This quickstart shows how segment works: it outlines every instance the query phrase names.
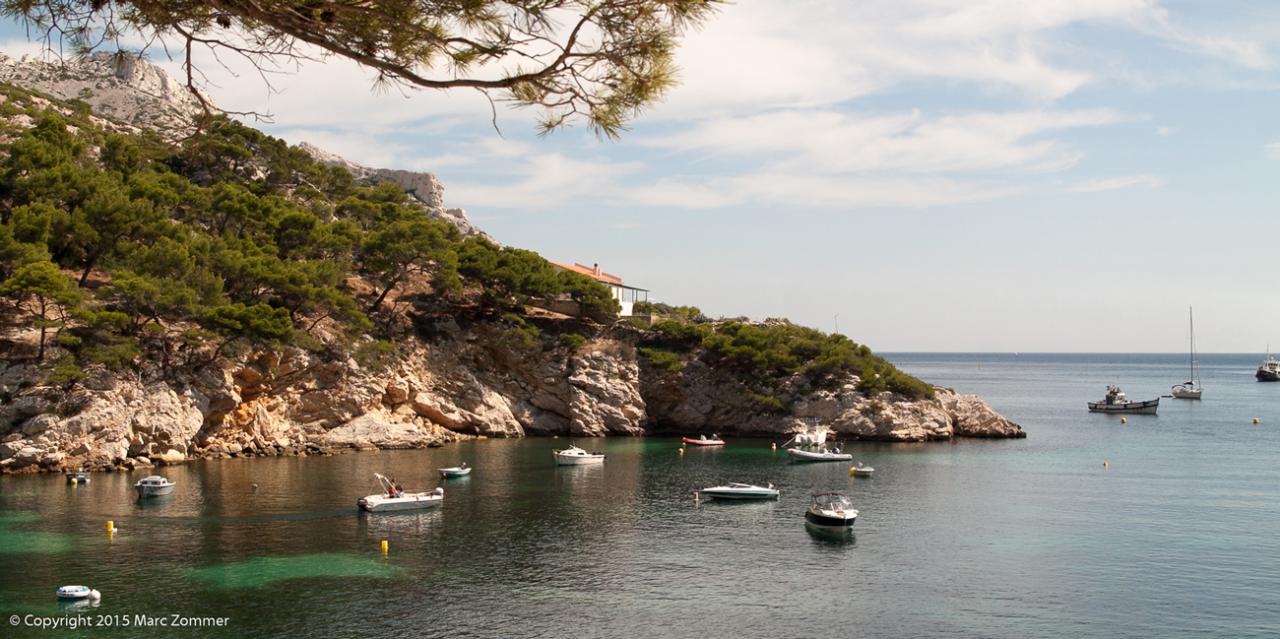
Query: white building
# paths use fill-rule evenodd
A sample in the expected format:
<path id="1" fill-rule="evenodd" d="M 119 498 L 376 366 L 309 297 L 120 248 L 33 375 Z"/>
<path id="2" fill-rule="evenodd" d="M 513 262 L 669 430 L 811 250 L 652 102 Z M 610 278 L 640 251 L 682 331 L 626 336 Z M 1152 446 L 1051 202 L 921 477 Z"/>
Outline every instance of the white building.
<path id="1" fill-rule="evenodd" d="M 620 277 L 602 271 L 597 263 L 591 266 L 575 263 L 570 264 L 551 261 L 551 264 L 560 269 L 577 273 L 584 275 L 608 287 L 615 300 L 617 300 L 621 309 L 620 316 L 633 316 L 634 303 L 648 300 L 648 290 L 626 285 Z"/>

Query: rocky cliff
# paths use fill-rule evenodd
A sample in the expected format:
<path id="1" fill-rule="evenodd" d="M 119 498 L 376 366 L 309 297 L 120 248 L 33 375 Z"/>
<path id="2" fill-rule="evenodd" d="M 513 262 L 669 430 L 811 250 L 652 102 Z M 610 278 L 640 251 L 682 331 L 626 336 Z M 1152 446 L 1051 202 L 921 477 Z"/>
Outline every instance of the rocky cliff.
<path id="1" fill-rule="evenodd" d="M 324 453 L 349 449 L 426 447 L 470 437 L 642 435 L 651 432 L 714 432 L 781 439 L 803 428 L 805 418 L 817 418 L 845 439 L 919 441 L 968 437 L 1023 437 L 1023 431 L 976 397 L 937 388 L 934 398 L 906 401 L 886 393 L 871 398 L 856 390 L 856 377 L 835 389 L 810 392 L 785 414 L 762 412 L 733 380 L 698 362 L 677 379 L 648 369 L 638 358 L 627 330 L 574 346 L 530 353 L 511 345 L 500 329 L 482 324 L 464 329 L 449 319 L 437 327 L 442 336 L 432 341 L 410 340 L 392 365 L 382 370 L 364 369 L 353 360 L 329 361 L 301 350 L 257 351 L 168 379 L 139 376 L 96 376 L 65 394 L 60 388 L 39 385 L 35 366 L 10 363 L 0 372 L 0 472 L 22 472 L 76 468 L 111 469 L 212 457 Z"/>

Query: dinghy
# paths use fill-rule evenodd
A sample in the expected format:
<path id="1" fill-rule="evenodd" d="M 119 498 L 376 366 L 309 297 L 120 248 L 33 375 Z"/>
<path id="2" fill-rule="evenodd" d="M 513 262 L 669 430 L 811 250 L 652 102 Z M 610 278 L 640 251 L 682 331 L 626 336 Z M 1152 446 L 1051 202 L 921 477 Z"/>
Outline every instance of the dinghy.
<path id="1" fill-rule="evenodd" d="M 780 491 L 774 488 L 771 483 L 766 487 L 734 482 L 726 485 L 702 489 L 700 493 L 708 498 L 745 500 L 756 499 L 775 499 L 779 497 Z"/>
<path id="2" fill-rule="evenodd" d="M 685 444 L 699 446 L 724 446 L 726 442 L 715 435 L 708 439 L 705 435 L 700 435 L 698 439 L 687 437 L 682 437 L 682 442 Z"/>
<path id="3" fill-rule="evenodd" d="M 838 448 L 833 451 L 824 448 L 816 451 L 795 448 L 791 448 L 786 451 L 791 457 L 797 461 L 812 462 L 837 461 L 851 461 L 853 455 L 841 452 Z"/>
<path id="4" fill-rule="evenodd" d="M 76 600 L 87 599 L 96 600 L 101 598 L 100 592 L 83 585 L 70 585 L 57 588 L 56 595 L 59 599 L 68 600 Z"/>
<path id="5" fill-rule="evenodd" d="M 851 475 L 857 477 L 868 477 L 873 476 L 874 471 L 874 467 L 864 466 L 860 461 L 858 464 L 850 469 Z"/>
<path id="6" fill-rule="evenodd" d="M 66 480 L 68 484 L 86 484 L 90 482 L 90 476 L 88 472 L 84 471 L 69 471 L 65 473 Z"/>
<path id="7" fill-rule="evenodd" d="M 472 469 L 465 463 L 463 463 L 455 467 L 441 468 L 437 469 L 442 478 L 455 478 L 468 476 L 471 472 Z"/>

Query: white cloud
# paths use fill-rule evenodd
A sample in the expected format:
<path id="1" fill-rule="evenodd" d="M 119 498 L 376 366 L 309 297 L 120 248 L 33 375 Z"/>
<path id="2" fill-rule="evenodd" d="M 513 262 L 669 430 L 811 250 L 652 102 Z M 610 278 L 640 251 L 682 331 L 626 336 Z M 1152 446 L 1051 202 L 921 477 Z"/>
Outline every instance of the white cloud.
<path id="1" fill-rule="evenodd" d="M 1176 133 L 1176 129 L 1172 127 L 1164 126 L 1158 126 L 1155 131 L 1158 136 L 1163 137 L 1169 137 Z"/>
<path id="2" fill-rule="evenodd" d="M 641 143 L 678 151 L 700 151 L 728 156 L 759 158 L 765 163 L 810 172 L 904 171 L 915 172 L 970 172 L 1007 168 L 1029 171 L 1053 171 L 1073 166 L 1080 158 L 1079 152 L 1044 135 L 1067 129 L 1108 125 L 1133 119 L 1109 110 L 987 112 L 929 118 L 917 111 L 889 116 L 863 116 L 832 111 L 810 111 L 792 110 L 705 121 L 663 137 L 644 139 Z"/>
<path id="3" fill-rule="evenodd" d="M 1276 160 L 1280 160 L 1280 141 L 1265 144 L 1265 151 L 1267 156 L 1271 159 Z"/>
<path id="4" fill-rule="evenodd" d="M 1132 188 L 1157 188 L 1166 184 L 1166 180 L 1162 177 L 1151 175 L 1134 175 L 1085 181 L 1068 186 L 1066 190 L 1070 192 L 1081 193 L 1093 193 Z"/>
<path id="5" fill-rule="evenodd" d="M 613 198 L 609 195 L 617 190 L 621 179 L 640 170 L 643 165 L 631 162 L 611 163 L 598 158 L 578 159 L 558 153 L 544 153 L 526 156 L 514 161 L 505 173 L 497 176 L 499 180 L 485 182 L 453 181 L 448 184 L 449 202 L 466 207 L 482 207 L 513 208 L 525 210 L 543 210 L 561 207 L 568 203 Z"/>

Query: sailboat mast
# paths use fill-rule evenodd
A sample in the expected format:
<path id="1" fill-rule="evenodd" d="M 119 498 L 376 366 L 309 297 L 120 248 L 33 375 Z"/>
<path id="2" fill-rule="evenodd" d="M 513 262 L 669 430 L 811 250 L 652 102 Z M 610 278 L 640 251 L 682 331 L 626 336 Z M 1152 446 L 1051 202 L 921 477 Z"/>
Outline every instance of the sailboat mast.
<path id="1" fill-rule="evenodd" d="M 1197 360 L 1194 333 L 1194 321 L 1193 308 L 1189 307 L 1190 342 L 1190 351 L 1191 363 L 1190 361 L 1192 380 L 1198 383 L 1198 364 Z"/>

